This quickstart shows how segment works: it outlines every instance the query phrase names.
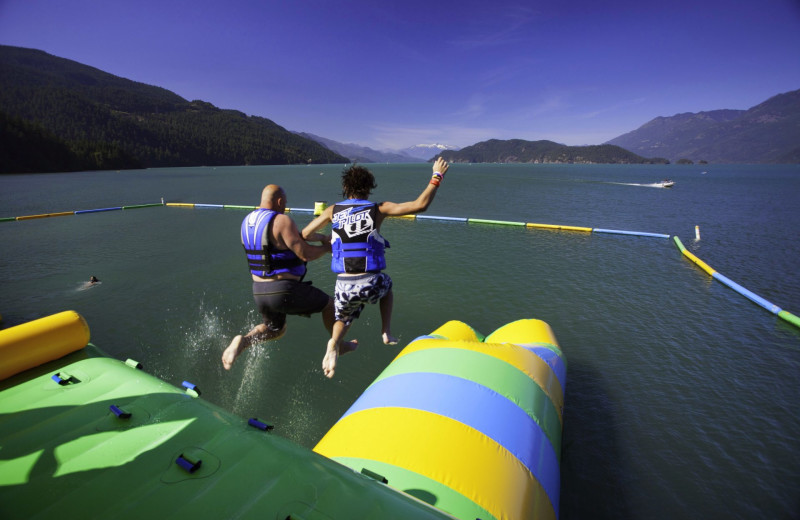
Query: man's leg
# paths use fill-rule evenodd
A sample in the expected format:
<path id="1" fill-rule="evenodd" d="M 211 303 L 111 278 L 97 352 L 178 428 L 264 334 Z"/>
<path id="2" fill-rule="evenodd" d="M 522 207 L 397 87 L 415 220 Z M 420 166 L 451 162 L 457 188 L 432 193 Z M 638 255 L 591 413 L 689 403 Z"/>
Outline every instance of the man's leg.
<path id="1" fill-rule="evenodd" d="M 331 336 L 332 338 L 334 334 L 334 327 L 336 322 L 334 308 L 334 300 L 331 298 L 326 306 L 321 313 L 324 326 Z M 338 352 L 340 356 L 358 349 L 358 342 L 357 338 L 349 341 L 342 341 L 341 342 Z M 346 333 L 346 329 L 341 338 L 342 339 Z"/>
<path id="2" fill-rule="evenodd" d="M 329 378 L 333 377 L 336 365 L 342 344 L 342 339 L 346 334 L 350 325 L 338 320 L 334 322 L 331 340 L 328 341 L 326 353 L 323 359 L 322 366 L 324 375 Z M 342 355 L 347 352 L 341 352 Z M 347 351 L 354 350 L 354 348 Z"/>
<path id="3" fill-rule="evenodd" d="M 389 345 L 395 345 L 399 342 L 396 338 L 391 335 L 391 322 L 393 306 L 393 291 L 390 289 L 386 295 L 380 299 L 379 305 L 382 322 L 382 335 L 383 343 Z"/>
<path id="4" fill-rule="evenodd" d="M 286 288 L 282 292 L 279 287 L 275 287 L 275 282 L 253 282 L 253 293 L 254 301 L 263 318 L 263 322 L 257 325 L 244 336 L 238 335 L 234 337 L 229 345 L 223 353 L 222 358 L 223 367 L 229 371 L 239 355 L 252 344 L 282 337 L 286 331 L 286 313 L 281 310 L 285 302 Z"/>
<path id="5" fill-rule="evenodd" d="M 235 360 L 243 351 L 254 343 L 275 339 L 282 337 L 286 330 L 286 324 L 278 331 L 269 330 L 266 324 L 262 323 L 257 325 L 249 332 L 245 336 L 239 335 L 235 336 L 230 344 L 223 353 L 222 358 L 223 367 L 229 371 Z"/>

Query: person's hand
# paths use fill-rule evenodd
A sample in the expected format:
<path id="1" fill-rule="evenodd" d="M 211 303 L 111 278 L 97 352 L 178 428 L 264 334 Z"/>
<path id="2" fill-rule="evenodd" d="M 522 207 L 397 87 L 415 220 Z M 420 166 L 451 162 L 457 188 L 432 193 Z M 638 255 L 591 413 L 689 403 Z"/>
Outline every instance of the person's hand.
<path id="1" fill-rule="evenodd" d="M 435 162 L 433 166 L 433 170 L 434 174 L 439 173 L 443 177 L 450 166 L 443 158 L 439 157 Z"/>

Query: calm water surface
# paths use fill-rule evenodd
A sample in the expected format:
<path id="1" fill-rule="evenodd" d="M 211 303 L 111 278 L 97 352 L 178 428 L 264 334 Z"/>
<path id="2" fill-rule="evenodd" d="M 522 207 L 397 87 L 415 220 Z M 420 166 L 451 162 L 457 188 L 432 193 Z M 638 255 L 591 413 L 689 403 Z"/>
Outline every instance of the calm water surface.
<path id="1" fill-rule="evenodd" d="M 562 469 L 561 518 L 800 518 L 800 382 L 800 330 L 725 287 L 683 257 L 670 239 L 554 231 L 455 222 L 388 220 L 382 232 L 392 242 L 387 268 L 395 283 L 394 333 L 402 340 L 395 348 L 381 345 L 378 308 L 368 308 L 350 331 L 362 344 L 357 352 L 341 359 L 333 381 L 323 378 L 320 366 L 327 336 L 318 318 L 289 317 L 289 331 L 283 339 L 248 350 L 227 373 L 218 359 L 231 337 L 258 322 L 238 233 L 245 210 L 159 207 L 0 223 L 0 309 L 5 327 L 71 308 L 89 321 L 93 343 L 115 357 L 141 360 L 146 370 L 176 385 L 188 379 L 202 388 L 203 398 L 243 416 L 260 416 L 276 423 L 276 433 L 311 449 L 406 343 L 455 318 L 486 334 L 512 320 L 535 317 L 550 323 L 568 360 Z M 800 315 L 800 211 L 800 166 L 698 166 L 454 165 L 428 214 L 635 231 L 677 235 L 687 248 L 719 272 L 784 309 Z M 0 176 L 0 218 L 166 201 L 256 206 L 262 186 L 276 182 L 287 189 L 290 208 L 313 208 L 315 200 L 339 201 L 341 164 L 332 166 L 200 168 L 13 176 Z M 378 186 L 372 199 L 400 201 L 416 198 L 430 176 L 428 165 L 374 165 Z M 326 260 L 310 263 L 310 279 L 330 293 L 335 280 Z M 671 190 L 651 186 L 667 176 L 677 181 Z M 296 211 L 292 216 L 302 228 L 313 215 Z M 95 274 L 103 283 L 85 290 L 82 283 Z"/>

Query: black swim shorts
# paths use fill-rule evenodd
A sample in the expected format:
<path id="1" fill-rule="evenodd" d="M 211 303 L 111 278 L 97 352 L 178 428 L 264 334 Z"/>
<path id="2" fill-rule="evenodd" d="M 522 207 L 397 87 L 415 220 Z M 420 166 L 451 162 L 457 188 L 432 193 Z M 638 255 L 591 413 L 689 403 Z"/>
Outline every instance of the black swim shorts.
<path id="1" fill-rule="evenodd" d="M 308 317 L 312 314 L 320 312 L 325 308 L 330 298 L 326 293 L 315 287 L 309 282 L 300 282 L 293 280 L 279 280 L 266 282 L 253 282 L 253 294 L 256 305 L 264 318 L 265 323 L 270 331 L 277 332 L 284 328 L 287 314 L 304 316 Z"/>

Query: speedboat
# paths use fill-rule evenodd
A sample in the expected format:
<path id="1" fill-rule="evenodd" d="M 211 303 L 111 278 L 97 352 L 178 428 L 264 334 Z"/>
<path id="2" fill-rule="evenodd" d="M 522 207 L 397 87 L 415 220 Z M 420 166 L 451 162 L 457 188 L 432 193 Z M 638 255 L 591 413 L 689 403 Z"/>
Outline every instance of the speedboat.
<path id="1" fill-rule="evenodd" d="M 662 188 L 669 188 L 673 186 L 675 182 L 669 179 L 664 179 L 659 183 Z"/>

